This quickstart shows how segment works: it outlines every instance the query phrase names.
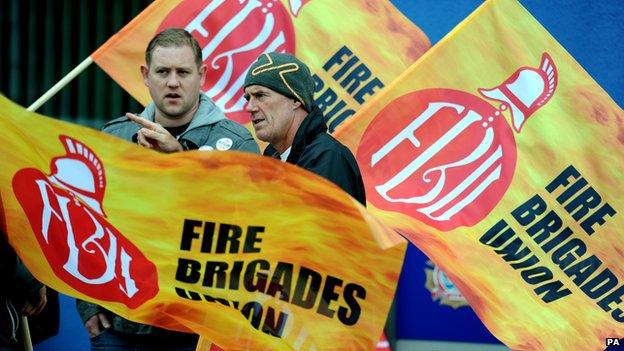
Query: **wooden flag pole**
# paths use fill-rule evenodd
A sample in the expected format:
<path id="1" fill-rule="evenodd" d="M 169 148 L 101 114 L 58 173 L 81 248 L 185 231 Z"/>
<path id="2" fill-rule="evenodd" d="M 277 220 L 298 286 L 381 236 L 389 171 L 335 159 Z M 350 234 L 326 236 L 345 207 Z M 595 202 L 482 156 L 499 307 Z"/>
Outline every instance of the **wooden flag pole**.
<path id="1" fill-rule="evenodd" d="M 21 318 L 21 327 L 22 337 L 24 348 L 25 351 L 33 351 L 32 339 L 31 338 L 29 327 L 28 320 L 26 316 L 22 315 Z"/>
<path id="2" fill-rule="evenodd" d="M 29 111 L 35 111 L 42 105 L 55 95 L 59 91 L 85 69 L 93 62 L 91 56 L 89 56 L 84 60 L 64 77 L 32 104 L 26 109 Z"/>

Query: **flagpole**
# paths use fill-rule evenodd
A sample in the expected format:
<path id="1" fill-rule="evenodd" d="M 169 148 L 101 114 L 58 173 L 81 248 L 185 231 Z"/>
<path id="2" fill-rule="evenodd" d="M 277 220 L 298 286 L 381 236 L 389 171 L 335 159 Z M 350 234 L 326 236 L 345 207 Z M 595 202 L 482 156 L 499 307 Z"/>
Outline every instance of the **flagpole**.
<path id="1" fill-rule="evenodd" d="M 33 348 L 31 336 L 28 323 L 28 320 L 26 316 L 22 315 L 21 318 L 21 323 L 22 337 L 24 349 L 26 351 L 33 351 Z"/>
<path id="2" fill-rule="evenodd" d="M 55 95 L 59 91 L 72 80 L 92 63 L 93 59 L 89 56 L 84 60 L 64 77 L 32 104 L 26 109 L 29 111 L 35 111 L 42 105 Z"/>

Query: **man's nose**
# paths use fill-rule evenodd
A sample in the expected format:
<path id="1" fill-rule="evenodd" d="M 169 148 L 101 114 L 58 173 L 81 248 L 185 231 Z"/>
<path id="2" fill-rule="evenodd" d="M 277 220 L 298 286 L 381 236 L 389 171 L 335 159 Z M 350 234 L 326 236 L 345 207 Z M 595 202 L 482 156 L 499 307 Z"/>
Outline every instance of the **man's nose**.
<path id="1" fill-rule="evenodd" d="M 180 84 L 179 78 L 177 74 L 172 74 L 168 77 L 167 84 L 170 87 L 178 87 Z"/>
<path id="2" fill-rule="evenodd" d="M 251 99 L 247 102 L 246 107 L 246 111 L 249 112 L 253 112 L 257 111 L 257 107 L 253 99 Z"/>

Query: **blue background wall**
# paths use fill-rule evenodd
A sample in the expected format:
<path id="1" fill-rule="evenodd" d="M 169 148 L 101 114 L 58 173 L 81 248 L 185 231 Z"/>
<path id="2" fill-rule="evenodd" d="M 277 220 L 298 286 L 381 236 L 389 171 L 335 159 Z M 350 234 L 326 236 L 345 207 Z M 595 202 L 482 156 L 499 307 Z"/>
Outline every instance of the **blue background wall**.
<path id="1" fill-rule="evenodd" d="M 624 26 L 624 1 L 618 0 L 609 1 L 555 0 L 544 1 L 536 0 L 522 0 L 521 2 L 611 96 L 620 106 L 624 106 Z M 496 339 L 485 329 L 469 307 L 452 308 L 433 301 L 429 292 L 425 287 L 425 272 L 427 259 L 417 248 L 409 247 L 397 294 L 396 332 L 399 339 L 444 340 L 489 343 L 497 343 Z M 437 42 L 479 5 L 481 1 L 465 0 L 394 0 L 394 4 L 426 33 L 433 44 Z M 75 312 L 73 299 L 61 296 L 62 323 L 59 335 L 36 346 L 36 351 L 53 350 L 88 350 L 87 336 Z"/>

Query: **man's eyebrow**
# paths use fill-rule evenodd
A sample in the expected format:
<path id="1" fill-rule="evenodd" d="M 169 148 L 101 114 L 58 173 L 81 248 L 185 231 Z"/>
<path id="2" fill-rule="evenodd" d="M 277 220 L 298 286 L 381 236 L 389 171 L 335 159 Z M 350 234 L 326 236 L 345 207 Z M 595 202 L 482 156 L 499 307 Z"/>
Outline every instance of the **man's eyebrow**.
<path id="1" fill-rule="evenodd" d="M 185 70 L 192 70 L 192 66 L 176 66 L 160 65 L 153 65 L 154 69 L 166 69 Z"/>

